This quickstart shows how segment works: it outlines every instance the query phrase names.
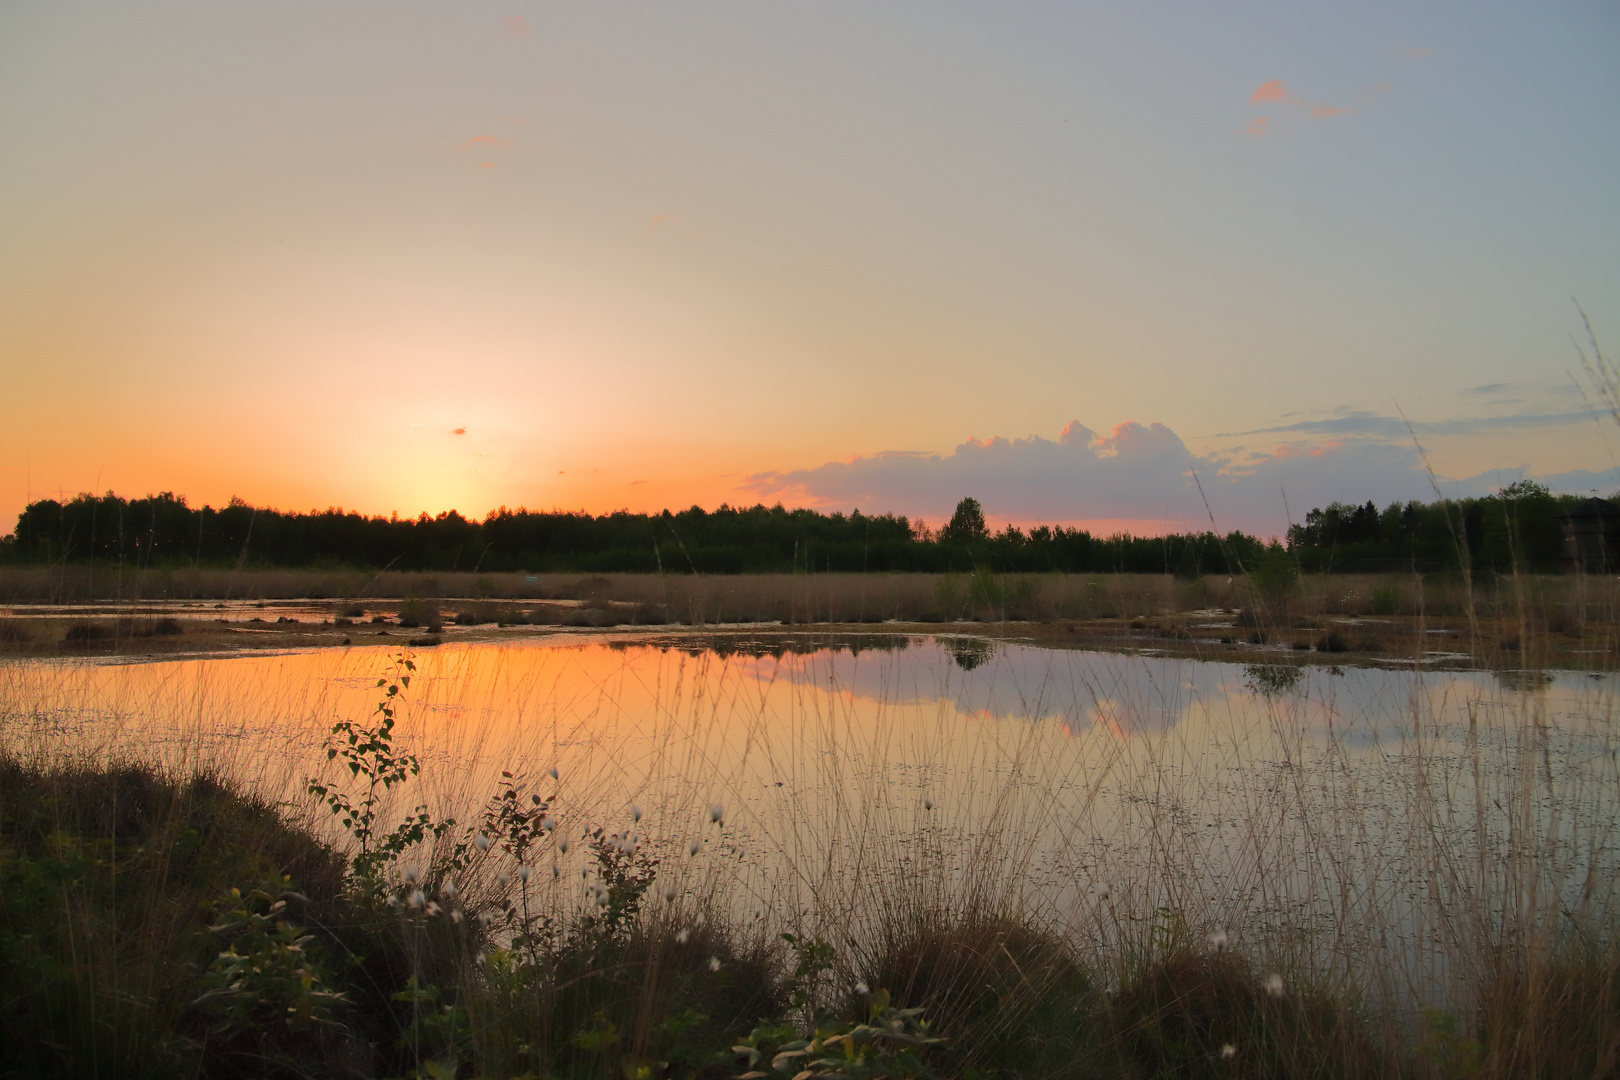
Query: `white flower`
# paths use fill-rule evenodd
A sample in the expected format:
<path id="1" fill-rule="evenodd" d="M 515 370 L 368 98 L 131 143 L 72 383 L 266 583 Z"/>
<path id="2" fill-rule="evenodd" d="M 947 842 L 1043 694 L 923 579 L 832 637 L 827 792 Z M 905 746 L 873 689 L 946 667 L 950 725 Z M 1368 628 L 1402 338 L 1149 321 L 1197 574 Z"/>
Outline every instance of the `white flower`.
<path id="1" fill-rule="evenodd" d="M 442 884 L 440 896 L 449 899 L 454 899 L 457 895 L 457 891 L 456 887 L 452 881 L 447 880 Z"/>
<path id="2" fill-rule="evenodd" d="M 708 967 L 711 972 L 717 972 L 721 966 L 721 961 L 715 956 L 711 956 L 708 962 Z"/>
<path id="3" fill-rule="evenodd" d="M 413 867 L 408 867 L 403 872 L 404 881 L 408 884 L 413 884 L 418 880 L 419 872 L 417 868 Z"/>
<path id="4" fill-rule="evenodd" d="M 556 767 L 547 768 L 547 775 L 554 780 L 559 780 L 559 774 Z"/>
<path id="5" fill-rule="evenodd" d="M 1274 997 L 1281 997 L 1284 993 L 1284 983 L 1280 974 L 1273 973 L 1267 976 L 1265 983 L 1265 987 L 1268 993 Z"/>
<path id="6" fill-rule="evenodd" d="M 556 826 L 556 822 L 554 818 L 547 816 L 542 820 L 541 825 L 542 830 L 548 832 L 554 830 Z"/>
<path id="7" fill-rule="evenodd" d="M 505 887 L 510 881 L 510 875 L 504 871 L 497 872 L 496 878 L 498 885 Z"/>
<path id="8" fill-rule="evenodd" d="M 1235 1057 L 1237 1050 L 1234 1044 L 1228 1043 L 1222 1046 L 1220 1050 L 1220 1056 L 1224 1059 L 1229 1059 Z"/>
<path id="9" fill-rule="evenodd" d="M 517 873 L 520 880 L 526 883 L 531 875 L 531 868 L 526 864 L 519 867 Z"/>
<path id="10" fill-rule="evenodd" d="M 699 912 L 695 920 L 695 925 L 700 928 L 706 924 L 706 914 Z"/>
<path id="11" fill-rule="evenodd" d="M 631 810 L 632 817 L 635 822 L 639 822 L 642 818 L 643 812 L 639 805 L 633 804 L 632 803 Z"/>
<path id="12" fill-rule="evenodd" d="M 675 936 L 676 943 L 684 945 L 689 941 L 690 933 L 688 929 L 682 928 Z"/>
<path id="13" fill-rule="evenodd" d="M 701 849 L 701 842 L 697 840 L 693 840 L 689 846 L 689 854 L 692 856 L 696 856 Z"/>
<path id="14" fill-rule="evenodd" d="M 475 836 L 473 842 L 475 847 L 481 852 L 487 852 L 489 845 L 489 841 L 486 835 L 480 833 Z"/>
<path id="15" fill-rule="evenodd" d="M 426 914 L 430 916 L 436 916 L 442 912 L 442 908 L 435 902 L 429 901 L 425 909 Z"/>
<path id="16" fill-rule="evenodd" d="M 723 824 L 723 820 L 725 813 L 723 805 L 717 803 L 711 805 L 709 809 L 710 819 L 712 823 Z"/>
<path id="17" fill-rule="evenodd" d="M 857 981 L 854 986 L 855 992 L 859 995 L 866 995 L 870 992 L 868 984 L 864 981 Z"/>
<path id="18" fill-rule="evenodd" d="M 1228 944 L 1228 936 L 1223 929 L 1218 929 L 1209 936 L 1209 944 L 1218 952 L 1224 950 Z"/>
<path id="19" fill-rule="evenodd" d="M 570 841 L 565 836 L 557 841 L 557 846 L 560 853 L 566 855 L 570 846 Z"/>
<path id="20" fill-rule="evenodd" d="M 420 909 L 428 902 L 425 893 L 419 889 L 412 892 L 408 901 L 409 906 L 414 909 Z"/>
<path id="21" fill-rule="evenodd" d="M 1096 895 L 1100 898 L 1107 898 L 1110 894 L 1110 886 L 1106 882 L 1102 883 L 1098 883 L 1095 887 Z"/>
<path id="22" fill-rule="evenodd" d="M 397 895 L 391 895 L 386 899 L 389 906 L 396 909 L 400 907 L 402 902 Z"/>
<path id="23" fill-rule="evenodd" d="M 463 920 L 462 912 L 458 909 L 451 912 L 451 919 L 453 923 L 460 924 Z"/>

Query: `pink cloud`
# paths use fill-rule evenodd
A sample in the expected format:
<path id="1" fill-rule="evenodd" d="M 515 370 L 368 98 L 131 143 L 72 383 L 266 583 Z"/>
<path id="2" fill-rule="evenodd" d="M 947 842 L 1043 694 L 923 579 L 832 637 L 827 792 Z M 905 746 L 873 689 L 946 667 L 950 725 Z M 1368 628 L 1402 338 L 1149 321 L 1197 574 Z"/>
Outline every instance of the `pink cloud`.
<path id="1" fill-rule="evenodd" d="M 1286 102 L 1292 101 L 1292 95 L 1285 86 L 1282 80 L 1278 79 L 1268 81 L 1259 86 L 1252 94 L 1249 100 L 1249 104 L 1254 104 L 1273 101 Z"/>
<path id="2" fill-rule="evenodd" d="M 509 36 L 516 38 L 523 38 L 528 36 L 530 28 L 529 23 L 523 15 L 518 14 L 499 19 L 500 24 Z"/>
<path id="3" fill-rule="evenodd" d="M 1252 119 L 1245 130 L 1245 134 L 1256 137 L 1265 137 L 1268 133 L 1269 118 L 1262 116 Z"/>
<path id="4" fill-rule="evenodd" d="M 472 137 L 462 144 L 462 148 L 466 148 L 474 146 L 485 145 L 497 147 L 503 147 L 508 144 L 493 135 L 478 135 Z"/>
<path id="5" fill-rule="evenodd" d="M 1311 111 L 1312 118 L 1325 118 L 1344 114 L 1352 111 L 1352 109 L 1345 107 L 1316 106 Z"/>

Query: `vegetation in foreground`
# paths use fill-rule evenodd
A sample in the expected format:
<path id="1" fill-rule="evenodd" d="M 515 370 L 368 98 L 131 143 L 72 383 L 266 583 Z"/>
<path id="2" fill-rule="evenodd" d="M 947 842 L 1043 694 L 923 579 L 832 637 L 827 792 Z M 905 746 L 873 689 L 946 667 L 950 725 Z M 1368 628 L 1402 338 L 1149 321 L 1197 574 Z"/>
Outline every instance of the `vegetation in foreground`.
<path id="1" fill-rule="evenodd" d="M 1620 1060 L 1620 959 L 1609 945 L 1571 933 L 1546 953 L 1501 952 L 1474 993 L 1470 1014 L 1425 1013 L 1415 1028 L 1368 1011 L 1356 990 L 1262 969 L 1164 907 L 1147 930 L 1078 941 L 1017 904 L 1006 886 L 941 897 L 901 884 L 861 938 L 763 932 L 760 921 L 737 922 L 723 896 L 671 888 L 661 870 L 667 847 L 636 833 L 640 815 L 633 807 L 620 827 L 563 836 L 553 820 L 549 784 L 507 775 L 474 822 L 437 819 L 424 807 L 389 817 L 387 793 L 419 768 L 394 742 L 394 711 L 413 666 L 402 657 L 369 721 L 336 723 L 328 747 L 342 781 L 307 780 L 312 809 L 330 813 L 350 838 L 344 854 L 317 840 L 313 822 L 206 775 L 170 776 L 148 767 L 0 757 L 0 1075 L 540 1077 L 1110 1077 L 1612 1076 Z M 590 850 L 581 903 L 552 907 L 538 887 L 571 843 Z M 713 829 L 725 829 L 725 807 L 714 806 Z"/>

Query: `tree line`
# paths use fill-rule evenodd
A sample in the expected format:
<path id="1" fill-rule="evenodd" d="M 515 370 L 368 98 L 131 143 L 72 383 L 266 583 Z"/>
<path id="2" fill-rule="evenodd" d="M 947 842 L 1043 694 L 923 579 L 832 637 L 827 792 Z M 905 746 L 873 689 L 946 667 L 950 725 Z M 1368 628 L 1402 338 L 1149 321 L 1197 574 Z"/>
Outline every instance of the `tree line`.
<path id="1" fill-rule="evenodd" d="M 421 571 L 717 573 L 963 571 L 985 566 L 999 572 L 1238 574 L 1259 564 L 1269 545 L 1243 532 L 1103 536 L 1060 526 L 991 530 L 976 499 L 964 498 L 948 523 L 936 530 L 902 516 L 787 509 L 781 505 L 609 514 L 498 508 L 476 522 L 453 510 L 411 518 L 368 516 L 338 508 L 303 513 L 256 507 L 234 497 L 225 507 L 191 507 L 184 497 L 169 492 L 129 499 L 111 493 L 31 502 L 20 515 L 14 533 L 0 540 L 0 563 L 122 562 L 142 566 L 261 567 L 343 567 Z M 1542 486 L 1521 481 L 1486 499 L 1374 506 L 1333 503 L 1288 529 L 1286 550 L 1302 571 L 1426 571 L 1458 566 L 1464 549 L 1475 568 L 1554 570 L 1561 544 L 1563 515 L 1578 499 L 1553 496 Z"/>

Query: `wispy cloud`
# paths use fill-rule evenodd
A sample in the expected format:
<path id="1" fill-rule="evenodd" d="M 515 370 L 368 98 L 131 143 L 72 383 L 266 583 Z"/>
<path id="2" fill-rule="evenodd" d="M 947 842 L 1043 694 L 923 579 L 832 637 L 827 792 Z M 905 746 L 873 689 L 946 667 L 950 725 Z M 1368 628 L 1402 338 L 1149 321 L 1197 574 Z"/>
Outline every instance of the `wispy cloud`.
<path id="1" fill-rule="evenodd" d="M 521 13 L 501 18 L 499 22 L 504 31 L 512 38 L 526 38 L 530 32 L 530 25 L 525 17 Z"/>
<path id="2" fill-rule="evenodd" d="M 1355 110 L 1348 107 L 1314 106 L 1311 110 L 1311 116 L 1314 118 L 1326 118 L 1345 114 Z"/>
<path id="3" fill-rule="evenodd" d="M 1269 133 L 1269 117 L 1261 116 L 1252 119 L 1244 130 L 1245 134 L 1255 137 L 1266 137 Z"/>
<path id="4" fill-rule="evenodd" d="M 1268 102 L 1291 102 L 1295 100 L 1292 94 L 1287 88 L 1283 80 L 1275 79 L 1262 83 L 1251 95 L 1248 101 L 1250 105 Z"/>

